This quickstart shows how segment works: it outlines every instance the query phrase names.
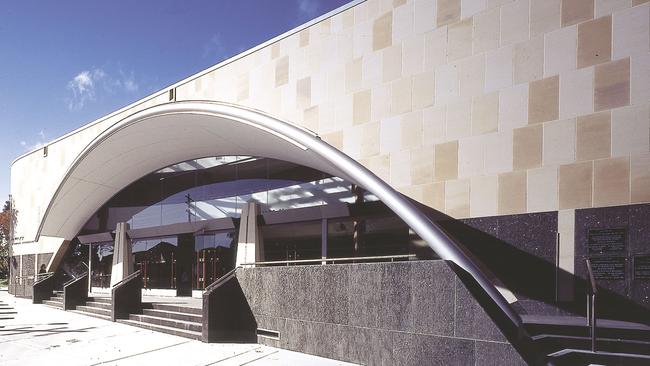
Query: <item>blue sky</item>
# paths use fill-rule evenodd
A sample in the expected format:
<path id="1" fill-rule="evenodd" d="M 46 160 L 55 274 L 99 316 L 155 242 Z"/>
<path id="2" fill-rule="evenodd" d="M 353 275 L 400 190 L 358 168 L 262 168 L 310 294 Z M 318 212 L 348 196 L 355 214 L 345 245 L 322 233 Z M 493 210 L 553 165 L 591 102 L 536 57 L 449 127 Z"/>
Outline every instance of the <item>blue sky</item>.
<path id="1" fill-rule="evenodd" d="M 173 83 L 276 36 L 349 2 L 349 0 L 224 0 L 202 1 L 198 0 L 98 1 L 47 1 L 16 0 L 2 2 L 0 9 L 0 199 L 3 203 L 9 193 L 11 162 L 21 154 Z"/>

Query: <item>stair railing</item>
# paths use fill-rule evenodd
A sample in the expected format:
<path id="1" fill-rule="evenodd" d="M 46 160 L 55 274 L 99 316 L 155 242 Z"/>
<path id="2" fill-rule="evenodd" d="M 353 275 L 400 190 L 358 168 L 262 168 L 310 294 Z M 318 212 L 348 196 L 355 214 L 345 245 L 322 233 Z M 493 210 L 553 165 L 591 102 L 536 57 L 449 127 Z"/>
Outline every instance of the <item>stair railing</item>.
<path id="1" fill-rule="evenodd" d="M 72 310 L 78 305 L 86 301 L 88 297 L 88 291 L 87 293 L 88 283 L 88 277 L 87 273 L 80 276 L 72 279 L 66 282 L 63 287 L 63 310 Z"/>
<path id="2" fill-rule="evenodd" d="M 41 273 L 36 276 L 36 280 L 33 285 L 32 298 L 32 304 L 40 304 L 43 300 L 48 299 L 52 296 L 54 290 L 55 282 L 54 274 L 52 271 L 47 273 Z"/>
<path id="3" fill-rule="evenodd" d="M 586 316 L 591 338 L 591 351 L 596 353 L 596 325 L 597 321 L 596 314 L 596 306 L 597 288 L 595 278 L 594 278 L 590 260 L 589 258 L 585 258 L 586 267 L 589 278 L 590 286 L 587 292 L 587 311 Z"/>

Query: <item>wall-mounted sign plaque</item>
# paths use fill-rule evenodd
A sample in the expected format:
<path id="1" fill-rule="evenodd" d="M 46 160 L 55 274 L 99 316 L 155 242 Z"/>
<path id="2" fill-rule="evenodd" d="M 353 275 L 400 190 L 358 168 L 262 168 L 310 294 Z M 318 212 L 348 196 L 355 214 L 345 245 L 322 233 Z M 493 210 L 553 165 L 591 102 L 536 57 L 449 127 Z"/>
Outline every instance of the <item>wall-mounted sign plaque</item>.
<path id="1" fill-rule="evenodd" d="M 595 279 L 612 280 L 625 280 L 625 265 L 626 257 L 592 257 L 590 258 L 593 274 Z"/>
<path id="2" fill-rule="evenodd" d="M 605 254 L 620 253 L 624 251 L 625 247 L 627 234 L 625 228 L 597 228 L 597 229 L 588 229 L 588 251 L 590 255 L 595 254 Z"/>
<path id="3" fill-rule="evenodd" d="M 642 255 L 634 257 L 634 279 L 643 279 L 647 280 L 650 279 L 650 255 Z"/>

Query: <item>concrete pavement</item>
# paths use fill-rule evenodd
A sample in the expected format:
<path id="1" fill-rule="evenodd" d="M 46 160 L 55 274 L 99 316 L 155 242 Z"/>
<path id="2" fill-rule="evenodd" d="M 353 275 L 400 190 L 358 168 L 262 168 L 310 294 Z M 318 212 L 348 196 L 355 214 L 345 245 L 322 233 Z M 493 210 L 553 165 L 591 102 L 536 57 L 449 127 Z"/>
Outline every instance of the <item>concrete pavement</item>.
<path id="1" fill-rule="evenodd" d="M 254 344 L 208 344 L 171 335 L 160 333 L 51 308 L 44 305 L 32 305 L 31 300 L 15 298 L 4 291 L 0 291 L 0 365 L 9 365 L 139 365 L 326 365 L 350 365 L 342 362 L 290 351 Z"/>

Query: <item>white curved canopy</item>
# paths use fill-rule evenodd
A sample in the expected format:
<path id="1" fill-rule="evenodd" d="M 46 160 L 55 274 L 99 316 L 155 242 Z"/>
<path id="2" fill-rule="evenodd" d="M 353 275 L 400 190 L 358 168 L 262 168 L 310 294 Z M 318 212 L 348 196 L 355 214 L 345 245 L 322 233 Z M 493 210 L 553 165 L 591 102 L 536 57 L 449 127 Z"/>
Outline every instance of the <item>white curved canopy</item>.
<path id="1" fill-rule="evenodd" d="M 91 215 L 122 189 L 142 177 L 161 168 L 184 161 L 208 156 L 229 155 L 243 155 L 273 158 L 311 167 L 345 179 L 363 187 L 375 195 L 419 235 L 443 259 L 451 261 L 470 274 L 498 305 L 515 325 L 522 321 L 491 282 L 462 249 L 404 197 L 360 164 L 326 143 L 309 131 L 254 110 L 229 104 L 200 101 L 188 101 L 160 105 L 138 112 L 116 123 L 92 141 L 79 155 L 65 174 L 46 211 L 37 233 L 37 238 L 41 235 L 60 237 L 70 240 L 76 236 Z"/>

